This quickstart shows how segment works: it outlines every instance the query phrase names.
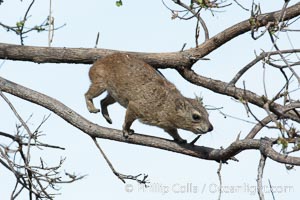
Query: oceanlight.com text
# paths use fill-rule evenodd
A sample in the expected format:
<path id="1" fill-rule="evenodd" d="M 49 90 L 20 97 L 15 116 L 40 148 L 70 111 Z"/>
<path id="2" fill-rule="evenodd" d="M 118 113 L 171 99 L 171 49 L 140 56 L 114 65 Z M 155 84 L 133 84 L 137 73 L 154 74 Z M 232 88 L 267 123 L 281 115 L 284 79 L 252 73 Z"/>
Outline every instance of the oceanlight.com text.
<path id="1" fill-rule="evenodd" d="M 219 184 L 214 183 L 198 185 L 191 183 L 178 183 L 170 184 L 154 183 L 150 183 L 146 188 L 144 185 L 134 184 L 125 184 L 125 191 L 129 193 L 158 193 L 163 195 L 168 194 L 196 194 L 213 193 L 217 193 L 221 190 L 222 193 L 246 193 L 250 195 L 257 195 L 257 186 L 246 183 L 239 185 L 224 185 L 220 187 Z M 294 193 L 294 187 L 290 185 L 272 185 L 271 187 L 268 185 L 263 185 L 261 190 L 265 193 L 272 193 L 276 194 L 289 193 Z"/>

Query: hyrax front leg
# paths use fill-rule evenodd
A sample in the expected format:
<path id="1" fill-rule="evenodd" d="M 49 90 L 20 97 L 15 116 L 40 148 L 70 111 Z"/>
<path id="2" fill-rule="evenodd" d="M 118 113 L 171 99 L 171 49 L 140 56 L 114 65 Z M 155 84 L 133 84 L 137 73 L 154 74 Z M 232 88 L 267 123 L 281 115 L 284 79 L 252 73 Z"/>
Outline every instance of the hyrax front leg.
<path id="1" fill-rule="evenodd" d="M 178 133 L 177 129 L 175 128 L 171 128 L 169 129 L 165 129 L 165 133 L 166 132 L 171 136 L 173 137 L 175 142 L 182 144 L 188 142 L 184 139 L 182 139 Z"/>
<path id="2" fill-rule="evenodd" d="M 109 94 L 103 99 L 102 98 L 100 105 L 101 103 L 101 111 L 103 116 L 109 124 L 112 124 L 112 121 L 109 115 L 107 108 L 108 106 L 116 102 L 114 98 Z"/>
<path id="3" fill-rule="evenodd" d="M 123 128 L 122 133 L 123 131 L 123 136 L 127 138 L 130 135 L 134 133 L 134 130 L 130 128 L 132 124 L 136 118 L 136 115 L 134 111 L 134 107 L 130 101 L 127 107 L 125 118 L 124 125 L 123 123 Z"/>
<path id="4" fill-rule="evenodd" d="M 93 103 L 93 98 L 94 98 L 98 96 L 106 90 L 104 86 L 100 83 L 94 84 L 96 83 L 92 83 L 90 86 L 90 87 L 86 93 L 85 92 L 85 97 L 87 108 L 90 111 L 88 112 L 95 113 L 100 112 L 100 109 L 95 108 L 94 104 Z"/>

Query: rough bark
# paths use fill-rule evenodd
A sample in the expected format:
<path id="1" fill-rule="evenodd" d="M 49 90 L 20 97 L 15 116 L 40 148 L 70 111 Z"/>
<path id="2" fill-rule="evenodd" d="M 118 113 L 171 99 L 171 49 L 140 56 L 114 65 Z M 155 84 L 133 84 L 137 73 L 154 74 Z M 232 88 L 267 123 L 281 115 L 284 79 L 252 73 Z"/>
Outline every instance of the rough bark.
<path id="1" fill-rule="evenodd" d="M 11 94 L 31 102 L 42 106 L 50 110 L 71 124 L 84 132 L 90 136 L 96 137 L 134 144 L 142 145 L 171 151 L 203 159 L 220 161 L 224 162 L 242 151 L 250 149 L 260 150 L 263 155 L 279 162 L 296 165 L 300 165 L 300 160 L 299 158 L 282 155 L 272 149 L 273 140 L 261 139 L 260 140 L 249 138 L 233 142 L 229 147 L 223 150 L 200 146 L 186 144 L 180 145 L 170 140 L 139 134 L 135 134 L 126 139 L 120 130 L 109 129 L 90 122 L 57 100 L 4 79 L 0 77 L 0 90 Z M 252 26 L 249 20 L 245 20 L 226 29 L 220 33 L 206 41 L 197 48 L 192 48 L 184 51 L 165 53 L 152 53 L 124 52 L 137 56 L 156 68 L 175 68 L 187 80 L 194 84 L 204 87 L 218 93 L 230 96 L 253 104 L 263 108 L 270 101 L 252 92 L 245 89 L 241 89 L 221 81 L 210 79 L 199 75 L 190 70 L 194 63 L 232 39 L 251 30 Z M 27 61 L 38 63 L 66 63 L 89 64 L 93 63 L 96 59 L 101 58 L 109 54 L 116 52 L 116 50 L 88 48 L 65 48 L 24 46 L 0 43 L 0 59 Z M 285 112 L 285 107 L 275 103 L 271 103 L 269 109 L 278 116 L 300 122 L 300 115 L 296 110 Z M 277 22 L 282 14 L 282 10 L 278 11 L 259 15 L 256 21 L 256 27 L 262 27 L 271 22 Z M 284 10 L 285 14 L 282 20 L 285 21 L 300 15 L 300 2 Z"/>
<path id="2" fill-rule="evenodd" d="M 250 139 L 238 140 L 234 142 L 226 149 L 215 149 L 208 147 L 186 144 L 180 145 L 171 140 L 150 136 L 135 133 L 128 138 L 124 137 L 122 132 L 118 130 L 105 128 L 89 121 L 57 100 L 48 96 L 12 82 L 0 77 L 0 90 L 36 104 L 41 106 L 53 112 L 66 121 L 88 135 L 92 137 L 107 139 L 122 142 L 157 148 L 203 159 L 219 161 L 225 162 L 242 151 L 252 149 L 260 150 L 264 155 L 278 162 L 291 164 L 294 165 L 300 165 L 300 158 L 282 155 L 272 149 L 273 140 L 265 139 Z"/>
<path id="3" fill-rule="evenodd" d="M 96 59 L 100 58 L 117 51 L 115 50 L 88 48 L 66 48 L 22 46 L 0 43 L 0 59 L 4 59 L 25 61 L 29 61 L 39 63 L 68 63 L 89 64 L 93 63 Z M 210 53 L 224 44 L 242 34 L 251 30 L 252 26 L 249 19 L 247 19 L 226 29 L 203 43 L 196 48 L 192 48 L 184 51 L 165 53 L 151 53 L 127 52 L 125 53 L 133 54 L 149 63 L 151 65 L 157 68 L 165 68 L 190 67 L 197 61 Z M 274 12 L 263 14 L 257 16 L 256 27 L 263 27 L 272 22 L 278 22 L 282 13 L 282 9 Z M 299 2 L 285 10 L 285 14 L 282 20 L 283 21 L 289 20 L 300 15 L 300 2 Z"/>

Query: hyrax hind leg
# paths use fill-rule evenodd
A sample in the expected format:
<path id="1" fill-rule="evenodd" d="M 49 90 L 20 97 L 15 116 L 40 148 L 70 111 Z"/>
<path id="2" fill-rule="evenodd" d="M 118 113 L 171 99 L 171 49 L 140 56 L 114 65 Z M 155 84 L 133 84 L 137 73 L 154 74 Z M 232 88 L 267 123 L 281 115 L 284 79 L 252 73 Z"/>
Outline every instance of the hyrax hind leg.
<path id="1" fill-rule="evenodd" d="M 123 125 L 123 131 L 122 129 L 123 135 L 126 138 L 130 135 L 134 133 L 134 130 L 130 128 L 133 122 L 137 119 L 135 109 L 136 111 L 136 109 L 133 103 L 131 102 L 130 101 L 127 107 L 125 118 Z"/>
<path id="2" fill-rule="evenodd" d="M 100 112 L 100 109 L 95 108 L 94 104 L 93 103 L 93 99 L 101 94 L 106 90 L 104 85 L 102 84 L 104 83 L 91 83 L 90 87 L 86 93 L 85 92 L 85 97 L 87 108 L 90 111 L 88 112 L 95 113 Z"/>
<path id="3" fill-rule="evenodd" d="M 106 120 L 108 123 L 112 124 L 112 121 L 109 115 L 107 108 L 108 106 L 115 103 L 116 102 L 114 98 L 108 93 L 106 97 L 105 98 L 101 100 L 101 111 L 103 116 Z"/>

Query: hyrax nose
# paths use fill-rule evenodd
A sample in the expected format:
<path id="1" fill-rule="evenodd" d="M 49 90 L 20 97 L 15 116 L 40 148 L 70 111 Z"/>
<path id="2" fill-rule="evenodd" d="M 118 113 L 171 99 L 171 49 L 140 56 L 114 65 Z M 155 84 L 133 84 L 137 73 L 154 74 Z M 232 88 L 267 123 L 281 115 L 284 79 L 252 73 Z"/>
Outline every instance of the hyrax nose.
<path id="1" fill-rule="evenodd" d="M 210 123 L 208 130 L 208 132 L 212 131 L 213 129 L 212 123 L 211 125 Z"/>

